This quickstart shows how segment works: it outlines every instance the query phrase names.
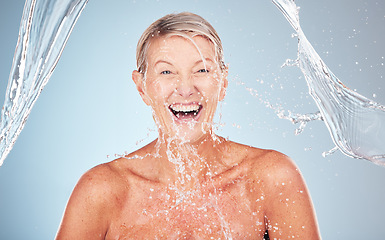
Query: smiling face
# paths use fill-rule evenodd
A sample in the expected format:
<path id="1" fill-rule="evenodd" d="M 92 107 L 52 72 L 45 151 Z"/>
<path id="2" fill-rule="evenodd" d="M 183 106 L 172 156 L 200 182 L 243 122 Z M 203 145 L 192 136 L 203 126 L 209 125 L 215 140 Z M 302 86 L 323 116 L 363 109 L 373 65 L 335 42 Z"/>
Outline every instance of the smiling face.
<path id="1" fill-rule="evenodd" d="M 146 104 L 151 106 L 153 110 L 154 118 L 158 126 L 160 134 L 166 137 L 175 138 L 184 142 L 196 142 L 203 138 L 206 134 L 211 134 L 213 118 L 218 102 L 224 98 L 227 81 L 226 77 L 227 71 L 222 71 L 216 60 L 215 49 L 213 44 L 208 40 L 201 36 L 189 37 L 191 36 L 166 35 L 152 40 L 147 55 L 147 70 L 145 74 L 134 71 L 133 78 L 136 84 L 138 90 Z"/>

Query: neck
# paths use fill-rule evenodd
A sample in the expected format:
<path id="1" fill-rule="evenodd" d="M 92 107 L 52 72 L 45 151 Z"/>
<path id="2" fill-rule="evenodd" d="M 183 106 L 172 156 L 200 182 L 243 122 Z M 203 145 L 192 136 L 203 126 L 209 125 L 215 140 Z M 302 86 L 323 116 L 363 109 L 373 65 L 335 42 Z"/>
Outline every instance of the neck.
<path id="1" fill-rule="evenodd" d="M 216 175 L 220 168 L 224 166 L 223 161 L 223 151 L 226 140 L 211 133 L 210 133 L 203 136 L 199 141 L 191 142 L 186 142 L 176 139 L 167 138 L 161 135 L 156 141 L 155 148 L 163 170 L 161 176 L 162 182 L 166 182 L 180 186 L 191 187 L 204 180 L 212 176 Z"/>

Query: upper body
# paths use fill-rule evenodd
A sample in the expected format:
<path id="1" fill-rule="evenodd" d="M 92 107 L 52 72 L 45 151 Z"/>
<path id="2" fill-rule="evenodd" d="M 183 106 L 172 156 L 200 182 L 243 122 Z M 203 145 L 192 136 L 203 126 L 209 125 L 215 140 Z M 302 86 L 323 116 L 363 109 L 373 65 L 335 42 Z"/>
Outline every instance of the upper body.
<path id="1" fill-rule="evenodd" d="M 219 149 L 226 157 L 216 167 L 215 173 L 211 176 L 192 178 L 176 187 L 171 174 L 166 172 L 162 166 L 161 160 L 156 161 L 149 155 L 143 158 L 150 148 L 154 148 L 155 142 L 128 156 L 92 169 L 81 178 L 72 195 L 57 239 L 185 239 L 223 239 L 230 236 L 234 239 L 262 239 L 267 229 L 271 239 L 320 239 L 314 213 L 308 192 L 300 173 L 291 160 L 278 152 L 253 148 L 224 140 Z M 178 188 L 184 189 L 178 193 Z"/>
<path id="2" fill-rule="evenodd" d="M 292 161 L 284 155 L 276 151 L 259 149 L 226 140 L 214 134 L 212 124 L 217 104 L 224 98 L 227 85 L 227 67 L 223 64 L 221 44 L 214 29 L 199 16 L 187 13 L 168 15 L 154 23 L 146 30 L 138 44 L 138 70 L 133 72 L 133 79 L 143 101 L 153 109 L 153 116 L 158 128 L 159 137 L 151 143 L 133 153 L 108 163 L 100 165 L 85 173 L 76 186 L 68 203 L 58 234 L 56 239 L 262 239 L 266 229 L 271 239 L 320 239 L 314 211 L 308 191 L 300 172 Z"/>

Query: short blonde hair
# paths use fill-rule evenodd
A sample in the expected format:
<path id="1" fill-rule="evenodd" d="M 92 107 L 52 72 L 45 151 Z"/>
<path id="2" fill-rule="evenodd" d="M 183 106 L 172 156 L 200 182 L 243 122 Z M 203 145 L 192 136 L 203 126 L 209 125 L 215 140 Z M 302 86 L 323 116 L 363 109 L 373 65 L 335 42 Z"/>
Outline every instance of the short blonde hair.
<path id="1" fill-rule="evenodd" d="M 192 37 L 197 36 L 202 36 L 209 40 L 214 44 L 216 57 L 219 65 L 222 71 L 226 68 L 223 57 L 223 49 L 221 41 L 216 31 L 209 22 L 200 16 L 189 12 L 183 12 L 176 14 L 169 14 L 152 23 L 144 32 L 140 38 L 137 45 L 136 54 L 137 67 L 139 72 L 144 73 L 147 71 L 147 55 L 148 49 L 152 40 L 158 37 L 169 35 L 180 35 L 180 33 L 190 33 Z"/>

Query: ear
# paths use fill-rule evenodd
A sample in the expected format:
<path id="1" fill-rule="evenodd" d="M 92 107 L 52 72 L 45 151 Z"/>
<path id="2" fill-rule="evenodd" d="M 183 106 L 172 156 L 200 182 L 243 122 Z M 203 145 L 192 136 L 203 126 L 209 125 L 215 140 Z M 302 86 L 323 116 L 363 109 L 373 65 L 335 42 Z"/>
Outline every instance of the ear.
<path id="1" fill-rule="evenodd" d="M 223 69 L 222 76 L 222 84 L 219 96 L 219 101 L 222 101 L 224 98 L 226 94 L 226 90 L 228 85 L 228 67 L 227 65 L 224 71 Z"/>
<path id="2" fill-rule="evenodd" d="M 149 98 L 146 93 L 144 84 L 144 74 L 139 72 L 136 70 L 135 69 L 132 73 L 132 78 L 141 97 L 145 104 L 149 106 L 151 102 Z"/>

